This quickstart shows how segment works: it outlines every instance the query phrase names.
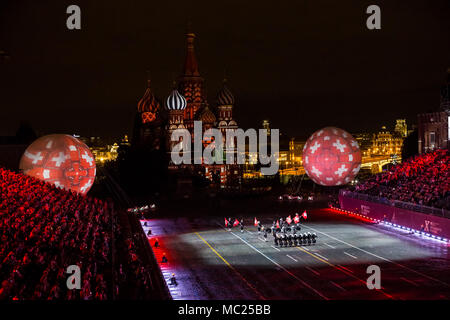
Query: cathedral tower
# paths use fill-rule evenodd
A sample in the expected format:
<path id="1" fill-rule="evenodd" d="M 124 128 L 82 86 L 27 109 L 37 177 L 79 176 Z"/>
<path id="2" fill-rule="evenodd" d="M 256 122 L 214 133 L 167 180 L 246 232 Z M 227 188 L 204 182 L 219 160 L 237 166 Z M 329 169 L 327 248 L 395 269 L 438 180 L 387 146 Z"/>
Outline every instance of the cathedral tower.
<path id="1" fill-rule="evenodd" d="M 166 106 L 168 113 L 167 136 L 167 142 L 168 150 L 171 151 L 174 145 L 178 143 L 171 141 L 171 136 L 174 130 L 179 129 L 185 129 L 184 122 L 184 113 L 186 106 L 186 99 L 174 88 L 168 97 L 166 101 Z"/>
<path id="2" fill-rule="evenodd" d="M 187 105 L 184 111 L 184 123 L 187 129 L 192 130 L 193 128 L 193 122 L 196 118 L 197 112 L 204 103 L 206 103 L 206 99 L 204 95 L 204 80 L 200 75 L 194 47 L 195 34 L 189 30 L 186 34 L 186 54 L 184 66 L 182 74 L 179 78 L 178 85 L 179 92 L 186 98 Z"/>
<path id="3" fill-rule="evenodd" d="M 234 96 L 229 89 L 226 84 L 227 80 L 224 78 L 222 89 L 218 92 L 216 101 L 217 105 L 218 113 L 218 127 L 224 135 L 227 129 L 237 129 L 237 124 L 233 117 Z"/>
<path id="4" fill-rule="evenodd" d="M 142 98 L 139 101 L 137 105 L 137 110 L 134 127 L 133 144 L 145 145 L 152 149 L 159 149 L 163 132 L 162 131 L 161 106 L 151 89 L 151 84 L 150 80 L 147 80 L 147 87 Z"/>

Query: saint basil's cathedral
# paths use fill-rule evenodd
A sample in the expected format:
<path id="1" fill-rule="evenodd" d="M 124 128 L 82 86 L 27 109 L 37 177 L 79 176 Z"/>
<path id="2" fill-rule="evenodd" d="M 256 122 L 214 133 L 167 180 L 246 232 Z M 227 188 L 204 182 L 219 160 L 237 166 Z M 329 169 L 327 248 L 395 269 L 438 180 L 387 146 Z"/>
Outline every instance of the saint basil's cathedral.
<path id="1" fill-rule="evenodd" d="M 174 165 L 170 160 L 170 153 L 174 145 L 178 143 L 170 140 L 172 132 L 176 129 L 188 129 L 193 138 L 194 121 L 202 121 L 202 133 L 211 128 L 220 129 L 225 140 L 227 130 L 235 130 L 239 127 L 233 117 L 234 97 L 224 81 L 221 89 L 217 95 L 215 103 L 212 107 L 208 104 L 204 86 L 204 80 L 200 75 L 194 47 L 195 34 L 191 32 L 186 32 L 186 55 L 182 74 L 174 84 L 172 91 L 166 99 L 164 105 L 157 99 L 152 90 L 150 80 L 148 80 L 147 87 L 142 98 L 138 102 L 134 126 L 133 144 L 143 146 L 150 149 L 166 151 L 169 158 L 169 170 L 189 169 L 194 173 L 199 173 L 206 178 L 222 185 L 229 185 L 237 183 L 241 176 L 241 170 L 237 164 L 206 164 L 202 161 L 202 165 Z M 225 163 L 226 153 L 232 153 L 235 159 L 235 150 L 226 149 L 224 141 L 224 153 L 222 158 Z M 211 141 L 204 140 L 202 144 L 206 147 Z"/>

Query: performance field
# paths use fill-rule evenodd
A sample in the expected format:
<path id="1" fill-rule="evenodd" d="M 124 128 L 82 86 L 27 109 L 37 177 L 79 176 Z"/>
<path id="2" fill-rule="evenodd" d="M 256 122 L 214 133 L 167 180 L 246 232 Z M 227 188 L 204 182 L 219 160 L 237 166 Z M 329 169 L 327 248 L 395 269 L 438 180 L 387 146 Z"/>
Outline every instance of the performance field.
<path id="1" fill-rule="evenodd" d="M 304 242 L 290 246 L 275 245 L 273 235 L 269 233 L 266 241 L 254 225 L 254 216 L 243 216 L 244 228 L 234 227 L 230 230 L 224 227 L 224 217 L 193 218 L 187 217 L 145 220 L 140 221 L 146 233 L 151 229 L 149 239 L 173 299 L 322 299 L 326 300 L 341 299 L 390 299 L 399 300 L 422 299 L 450 299 L 450 260 L 447 243 L 426 239 L 408 232 L 392 229 L 387 226 L 344 215 L 333 209 L 306 209 L 308 213 L 307 219 L 302 219 L 300 235 L 308 232 L 317 234 L 316 243 Z M 264 213 L 256 218 L 266 227 L 270 227 L 275 219 L 284 218 L 293 213 L 278 209 L 276 214 Z M 367 268 L 372 265 L 378 266 L 380 270 L 381 289 L 368 289 L 367 281 L 374 271 L 368 273 Z"/>

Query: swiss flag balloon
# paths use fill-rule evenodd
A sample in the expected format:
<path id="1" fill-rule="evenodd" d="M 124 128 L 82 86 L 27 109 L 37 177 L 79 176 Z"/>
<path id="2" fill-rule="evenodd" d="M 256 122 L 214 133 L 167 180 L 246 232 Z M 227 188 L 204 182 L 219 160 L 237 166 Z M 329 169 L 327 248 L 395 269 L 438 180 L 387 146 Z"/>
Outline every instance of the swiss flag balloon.
<path id="1" fill-rule="evenodd" d="M 53 184 L 58 187 L 73 190 L 84 195 L 87 193 L 94 183 L 96 172 L 96 166 L 94 158 L 88 147 L 84 143 L 70 135 L 58 134 L 54 134 L 41 137 L 34 141 L 25 151 L 20 161 L 20 170 L 25 174 Z"/>
<path id="2" fill-rule="evenodd" d="M 361 161 L 361 153 L 357 141 L 347 132 L 341 129 L 333 127 L 327 127 L 317 131 L 308 138 L 303 150 L 303 166 L 307 174 L 315 183 L 326 186 L 335 186 L 349 183 L 356 175 L 360 169 Z"/>

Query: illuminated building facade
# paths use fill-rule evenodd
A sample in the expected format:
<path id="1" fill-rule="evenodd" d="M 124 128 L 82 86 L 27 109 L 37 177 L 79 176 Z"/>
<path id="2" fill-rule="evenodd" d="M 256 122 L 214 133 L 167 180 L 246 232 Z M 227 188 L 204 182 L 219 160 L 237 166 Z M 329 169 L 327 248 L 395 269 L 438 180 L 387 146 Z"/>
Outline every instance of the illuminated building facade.
<path id="1" fill-rule="evenodd" d="M 120 146 L 129 146 L 130 144 L 127 134 L 123 136 L 119 143 L 115 142 L 109 143 L 111 144 L 104 143 L 100 137 L 89 137 L 91 138 L 80 137 L 79 139 L 86 143 L 94 156 L 96 164 L 100 165 L 107 162 L 116 160 L 118 156 L 118 151 Z"/>
<path id="2" fill-rule="evenodd" d="M 373 144 L 374 134 L 370 133 L 357 133 L 352 135 L 354 136 L 354 137 L 357 141 L 359 145 L 363 157 L 366 157 L 370 155 L 370 148 L 371 150 Z"/>
<path id="3" fill-rule="evenodd" d="M 94 147 L 90 148 L 91 151 L 94 156 L 95 160 L 97 164 L 101 164 L 110 161 L 114 161 L 117 159 L 119 146 L 116 142 L 111 145 L 107 145 L 103 147 Z"/>
<path id="4" fill-rule="evenodd" d="M 399 135 L 404 138 L 406 138 L 408 134 L 407 124 L 406 123 L 406 119 L 397 119 L 394 131 Z"/>
<path id="5" fill-rule="evenodd" d="M 450 69 L 448 69 L 446 83 L 441 87 L 440 105 L 440 109 L 436 112 L 420 114 L 418 116 L 418 145 L 419 153 L 423 153 L 441 148 L 448 148 L 450 143 Z"/>
<path id="6" fill-rule="evenodd" d="M 202 121 L 202 129 L 203 133 L 210 129 L 215 128 L 220 130 L 225 141 L 227 131 L 236 130 L 238 125 L 233 116 L 234 98 L 224 79 L 222 87 L 218 93 L 213 108 L 208 103 L 204 88 L 205 81 L 200 75 L 198 63 L 195 54 L 195 34 L 189 30 L 186 34 L 186 54 L 183 68 L 180 76 L 166 100 L 165 108 L 163 108 L 151 90 L 149 81 L 143 97 L 138 104 L 133 143 L 140 143 L 157 149 L 163 140 L 170 155 L 173 146 L 179 143 L 179 141 L 171 142 L 171 135 L 175 129 L 188 129 L 193 140 L 194 121 Z M 237 164 L 209 164 L 203 163 L 199 165 L 182 165 L 182 168 L 190 168 L 192 172 L 200 173 L 213 182 L 219 182 L 223 185 L 237 181 L 241 176 L 241 170 Z M 231 153 L 236 160 L 236 149 L 232 147 L 227 147 L 224 142 L 224 154 L 214 154 L 215 158 L 225 160 L 227 154 Z M 169 159 L 169 169 L 176 170 L 181 167 L 174 165 Z M 204 147 L 214 142 L 210 140 L 203 140 Z"/>
<path id="7" fill-rule="evenodd" d="M 304 146 L 306 142 L 304 141 L 298 141 L 294 138 L 291 138 L 289 142 L 289 152 L 288 159 L 289 163 L 286 165 L 293 167 L 300 167 L 302 164 L 302 155 Z"/>
<path id="8" fill-rule="evenodd" d="M 374 135 L 372 145 L 370 152 L 371 155 L 397 155 L 401 154 L 403 143 L 403 138 L 396 132 L 392 133 L 387 130 L 385 126 L 383 126 L 381 131 Z"/>

